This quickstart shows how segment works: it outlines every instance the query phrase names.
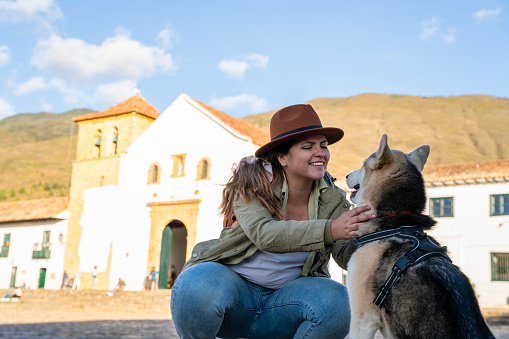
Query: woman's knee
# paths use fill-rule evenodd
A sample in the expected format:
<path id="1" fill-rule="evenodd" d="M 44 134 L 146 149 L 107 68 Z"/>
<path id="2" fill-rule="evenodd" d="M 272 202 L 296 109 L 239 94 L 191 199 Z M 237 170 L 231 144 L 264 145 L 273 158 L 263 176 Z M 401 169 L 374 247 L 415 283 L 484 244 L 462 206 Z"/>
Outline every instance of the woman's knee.
<path id="1" fill-rule="evenodd" d="M 308 321 L 328 327 L 330 332 L 339 333 L 343 333 L 347 334 L 349 329 L 351 316 L 347 290 L 345 286 L 333 280 L 325 278 L 304 278 L 308 280 L 303 282 L 302 300 L 308 311 Z"/>
<path id="2" fill-rule="evenodd" d="M 180 337 L 200 337 L 214 337 L 221 326 L 225 312 L 234 303 L 235 293 L 236 289 L 234 285 L 234 280 L 239 277 L 226 266 L 216 263 L 202 263 L 191 267 L 182 272 L 176 280 L 172 289 L 170 306 L 173 320 L 177 331 Z"/>
<path id="3" fill-rule="evenodd" d="M 234 289 L 228 277 L 231 270 L 227 267 L 221 264 L 215 263 L 202 263 L 191 267 L 182 272 L 176 280 L 172 289 L 171 302 L 171 306 L 172 312 L 181 312 L 186 313 L 191 312 L 195 315 L 199 312 L 204 312 L 211 311 L 216 312 L 218 308 L 228 307 L 228 304 L 233 302 Z M 186 312 L 182 308 L 187 310 Z"/>

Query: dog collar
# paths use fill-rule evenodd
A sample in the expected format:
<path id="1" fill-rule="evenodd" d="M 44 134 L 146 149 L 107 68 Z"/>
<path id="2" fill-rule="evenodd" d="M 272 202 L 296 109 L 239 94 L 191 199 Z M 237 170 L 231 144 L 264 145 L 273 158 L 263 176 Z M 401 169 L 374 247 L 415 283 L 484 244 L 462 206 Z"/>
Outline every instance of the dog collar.
<path id="1" fill-rule="evenodd" d="M 403 211 L 399 212 L 387 214 L 381 217 L 393 217 L 395 216 L 408 214 L 412 214 L 412 212 L 410 211 Z"/>
<path id="2" fill-rule="evenodd" d="M 427 235 L 419 226 L 402 226 L 396 229 L 380 231 L 363 236 L 356 239 L 356 247 L 359 248 L 367 243 L 392 237 L 396 237 L 413 240 L 414 246 L 410 249 L 393 265 L 391 274 L 384 284 L 380 289 L 380 291 L 373 301 L 378 307 L 382 307 L 393 285 L 400 279 L 402 275 L 408 268 L 417 264 L 433 256 L 442 256 L 451 261 L 447 254 L 447 247 L 441 247 L 430 238 Z"/>

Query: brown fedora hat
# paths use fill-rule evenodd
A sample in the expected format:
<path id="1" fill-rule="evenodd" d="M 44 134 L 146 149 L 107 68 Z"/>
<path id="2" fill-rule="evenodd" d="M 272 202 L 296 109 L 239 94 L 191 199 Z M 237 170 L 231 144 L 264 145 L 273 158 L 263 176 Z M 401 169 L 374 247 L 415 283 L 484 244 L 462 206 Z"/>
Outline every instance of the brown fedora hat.
<path id="1" fill-rule="evenodd" d="M 258 157 L 263 157 L 273 148 L 290 140 L 309 135 L 324 134 L 330 145 L 340 140 L 344 134 L 343 130 L 335 127 L 323 127 L 319 117 L 310 104 L 298 104 L 283 108 L 275 113 L 271 119 L 270 126 L 270 133 L 271 141 L 259 148 L 254 154 Z"/>

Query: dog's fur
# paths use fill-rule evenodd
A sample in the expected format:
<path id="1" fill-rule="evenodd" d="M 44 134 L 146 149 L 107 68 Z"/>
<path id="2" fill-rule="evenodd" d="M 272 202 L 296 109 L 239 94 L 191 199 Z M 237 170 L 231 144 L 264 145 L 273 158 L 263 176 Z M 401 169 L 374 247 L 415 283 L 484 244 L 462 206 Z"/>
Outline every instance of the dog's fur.
<path id="1" fill-rule="evenodd" d="M 394 285 L 381 308 L 372 303 L 390 274 L 393 265 L 413 245 L 412 241 L 394 237 L 368 243 L 356 250 L 348 263 L 348 286 L 352 315 L 349 339 L 373 338 L 378 329 L 385 338 L 434 338 L 494 338 L 489 329 L 481 313 L 473 288 L 468 279 L 459 268 L 443 257 L 435 256 L 407 269 Z M 409 154 L 389 149 L 386 134 L 381 138 L 378 150 L 367 158 L 360 169 L 347 176 L 347 185 L 358 190 L 352 193 L 351 200 L 359 206 L 366 205 L 371 206 L 370 214 L 376 214 L 376 218 L 359 226 L 359 236 L 382 230 L 393 229 L 402 226 L 420 226 L 424 231 L 432 229 L 436 222 L 428 216 L 422 214 L 426 203 L 425 187 L 421 173 L 431 148 L 427 145 L 420 146 Z"/>

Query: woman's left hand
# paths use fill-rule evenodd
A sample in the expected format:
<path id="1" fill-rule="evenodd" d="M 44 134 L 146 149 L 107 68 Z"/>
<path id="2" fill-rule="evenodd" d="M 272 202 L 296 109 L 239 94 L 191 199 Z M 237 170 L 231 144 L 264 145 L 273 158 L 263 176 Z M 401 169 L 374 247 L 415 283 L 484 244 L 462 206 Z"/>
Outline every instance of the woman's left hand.
<path id="1" fill-rule="evenodd" d="M 359 235 L 357 231 L 361 223 L 371 220 L 377 216 L 374 214 L 363 214 L 371 209 L 371 206 L 363 206 L 357 207 L 340 215 L 338 218 L 333 220 L 331 224 L 331 229 L 332 237 L 334 241 L 339 240 L 346 240 Z"/>

